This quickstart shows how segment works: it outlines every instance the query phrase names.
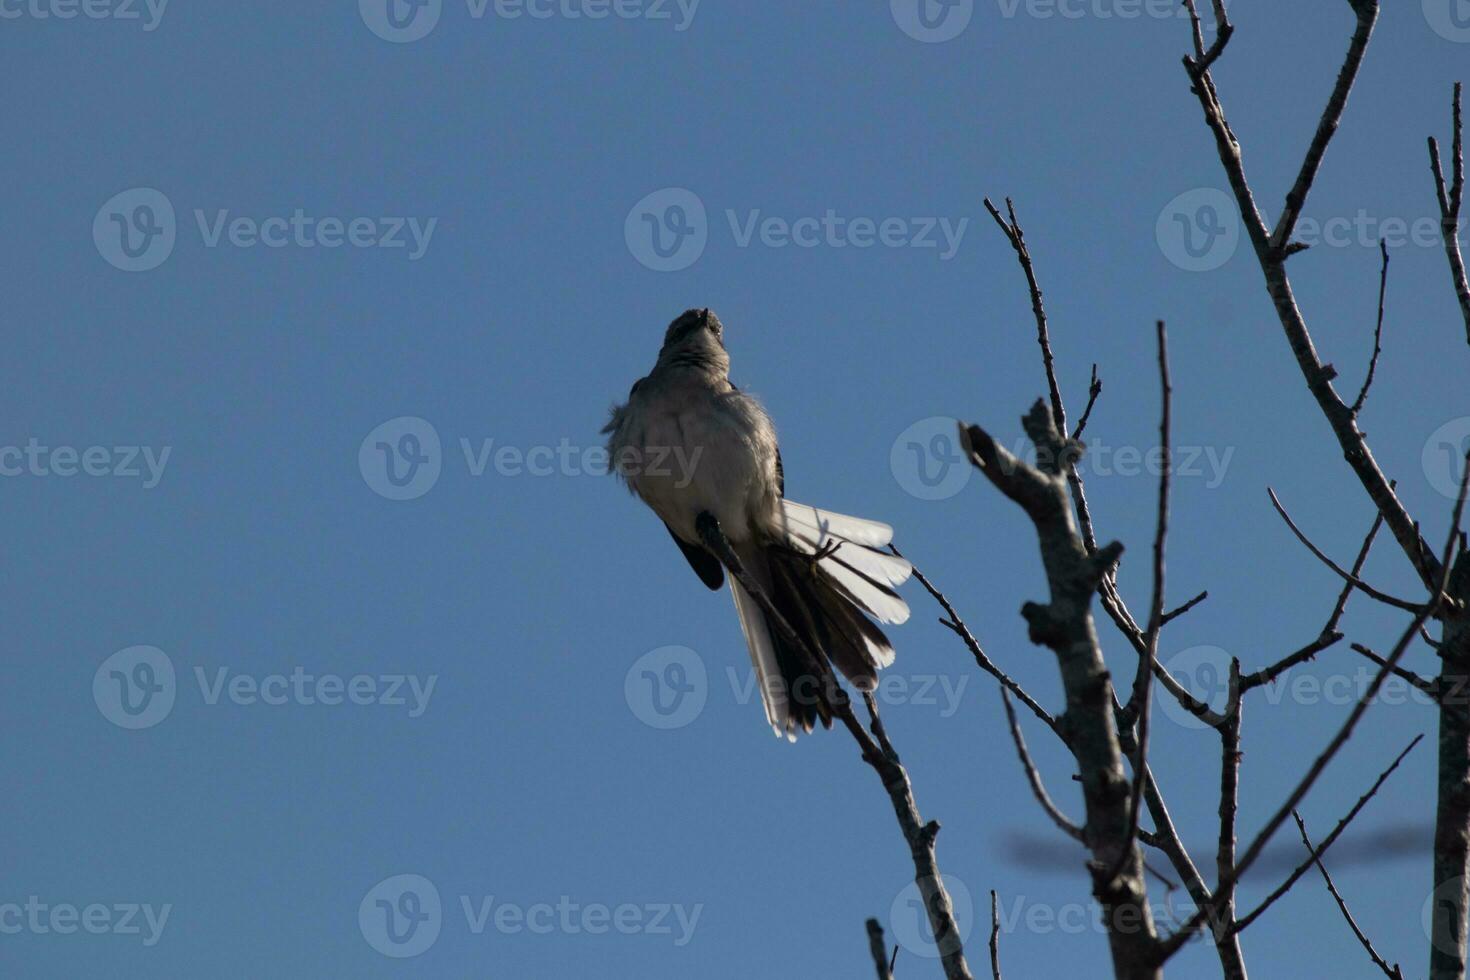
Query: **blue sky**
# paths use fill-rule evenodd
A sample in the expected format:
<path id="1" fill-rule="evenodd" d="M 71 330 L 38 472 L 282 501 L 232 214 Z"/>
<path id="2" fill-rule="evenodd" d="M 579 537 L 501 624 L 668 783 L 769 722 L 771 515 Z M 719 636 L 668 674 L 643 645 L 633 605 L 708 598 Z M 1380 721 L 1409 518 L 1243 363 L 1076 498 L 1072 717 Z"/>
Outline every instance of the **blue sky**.
<path id="1" fill-rule="evenodd" d="M 1027 641 L 1018 607 L 1045 592 L 1031 529 L 1014 506 L 948 459 L 949 417 L 977 420 L 1014 447 L 1021 413 L 1045 389 L 1023 280 L 980 198 L 1014 197 L 1044 283 L 1061 379 L 1075 419 L 1095 361 L 1106 386 L 1090 423 L 1089 493 L 1101 535 L 1127 543 L 1121 585 L 1136 610 L 1146 607 L 1158 400 L 1152 323 L 1169 321 L 1181 449 L 1169 563 L 1171 605 L 1208 587 L 1212 598 L 1168 629 L 1160 654 L 1198 687 L 1231 655 L 1256 668 L 1316 637 L 1336 595 L 1335 579 L 1292 540 L 1265 497 L 1270 484 L 1325 550 L 1349 561 L 1372 515 L 1301 382 L 1221 191 L 1220 167 L 1179 63 L 1190 29 L 1170 8 L 1115 0 L 980 0 L 926 26 L 910 4 L 443 3 L 389 13 L 382 3 L 165 4 L 0 0 L 0 39 L 8 88 L 0 258 L 8 272 L 0 459 L 8 544 L 0 836 L 8 842 L 0 918 L 0 972 L 19 977 L 379 976 L 862 976 L 868 968 L 863 918 L 876 915 L 904 945 L 900 976 L 937 975 L 907 892 L 913 873 L 884 792 L 840 731 L 781 744 L 764 726 L 729 597 L 704 591 L 652 517 L 597 468 L 604 413 L 652 363 L 665 324 L 687 306 L 712 306 L 724 321 L 737 384 L 762 396 L 778 425 L 792 498 L 894 523 L 900 547 L 947 591 L 993 658 L 1057 708 L 1055 661 Z M 1423 138 L 1448 135 L 1450 84 L 1470 62 L 1463 6 L 1390 4 L 1306 214 L 1322 243 L 1291 263 L 1318 346 L 1354 392 L 1371 347 L 1380 234 L 1394 239 L 1385 351 L 1363 421 L 1379 460 L 1435 542 L 1447 529 L 1447 446 L 1470 436 L 1460 327 L 1442 252 L 1411 231 L 1436 213 Z M 914 586 L 884 710 L 926 816 L 941 820 L 940 863 L 972 901 L 978 964 L 990 889 L 1000 892 L 1010 972 L 1102 976 L 1104 955 L 1079 858 L 1042 871 L 1017 859 L 1017 835 L 1053 842 L 1009 746 L 996 692 Z M 1347 5 L 1239 2 L 1236 38 L 1216 74 L 1262 205 L 1274 216 L 1321 110 L 1352 23 Z M 1282 800 L 1370 676 L 1344 643 L 1298 671 L 1304 683 L 1257 693 L 1246 708 L 1241 834 L 1248 837 Z M 1310 879 L 1243 937 L 1248 964 L 1264 976 L 1372 976 L 1327 894 Z M 1421 971 L 1429 864 L 1423 855 L 1338 869 L 1336 880 L 1385 954 Z M 1320 833 L 1434 715 L 1403 696 L 1375 707 L 1303 809 Z M 1218 745 L 1160 709 L 1154 763 L 1187 841 L 1211 868 Z M 1413 754 L 1343 842 L 1428 822 L 1433 807 L 1433 738 Z M 1387 649 L 1404 619 L 1355 601 L 1345 622 L 1350 639 Z M 1027 736 L 1061 806 L 1081 815 L 1061 749 L 1031 725 Z M 1380 587 L 1412 595 L 1413 579 L 1385 536 L 1368 574 Z M 1249 908 L 1296 854 L 1289 830 L 1274 863 L 1242 888 Z M 1187 949 L 1174 972 L 1207 976 L 1211 954 Z M 1110 664 L 1131 677 L 1131 654 L 1103 627 Z"/>

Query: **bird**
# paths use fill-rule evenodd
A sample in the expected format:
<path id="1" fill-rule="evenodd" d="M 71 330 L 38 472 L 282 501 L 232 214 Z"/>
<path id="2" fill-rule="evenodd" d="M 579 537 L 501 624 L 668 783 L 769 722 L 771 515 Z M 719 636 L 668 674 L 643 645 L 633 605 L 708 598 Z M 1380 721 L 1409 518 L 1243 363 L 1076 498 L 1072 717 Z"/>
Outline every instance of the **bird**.
<path id="1" fill-rule="evenodd" d="M 723 324 L 709 308 L 686 310 L 669 324 L 652 371 L 633 385 L 625 403 L 614 405 L 605 428 L 610 467 L 662 522 L 697 576 L 713 592 L 723 587 L 726 569 L 701 532 L 714 519 L 743 571 L 802 641 L 798 645 L 733 573 L 730 588 L 769 724 L 777 736 L 795 742 L 798 734 L 832 725 L 831 706 L 821 693 L 834 665 L 857 691 L 874 692 L 880 670 L 894 663 L 894 647 L 876 623 L 902 624 L 910 611 L 897 589 L 912 575 L 911 563 L 888 550 L 894 530 L 885 523 L 846 515 L 787 500 L 783 465 L 774 425 L 759 400 L 731 384 Z M 813 676 L 811 657 L 817 658 L 821 676 Z"/>

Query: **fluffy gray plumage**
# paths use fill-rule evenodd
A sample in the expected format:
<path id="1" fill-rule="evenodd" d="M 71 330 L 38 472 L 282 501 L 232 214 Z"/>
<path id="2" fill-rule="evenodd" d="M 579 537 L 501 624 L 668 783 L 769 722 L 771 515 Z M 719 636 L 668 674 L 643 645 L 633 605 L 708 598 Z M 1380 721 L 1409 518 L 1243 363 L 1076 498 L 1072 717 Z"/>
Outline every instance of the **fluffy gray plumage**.
<path id="1" fill-rule="evenodd" d="M 729 360 L 719 319 L 708 309 L 691 309 L 670 323 L 653 370 L 633 386 L 626 404 L 615 407 L 604 431 L 610 435 L 608 449 L 617 472 L 662 521 L 702 581 L 713 590 L 722 587 L 722 566 L 702 545 L 694 523 L 703 511 L 716 517 L 743 565 L 812 650 L 838 668 L 860 690 L 874 689 L 878 669 L 893 663 L 893 647 L 868 615 L 886 623 L 903 623 L 909 609 L 894 589 L 911 575 L 909 563 L 879 549 L 891 541 L 892 529 L 883 524 L 820 510 L 784 499 L 784 474 L 773 424 L 758 401 L 729 382 Z M 817 721 L 832 723 L 818 695 L 819 681 L 801 666 L 802 658 L 738 582 L 730 583 L 769 721 L 779 737 L 812 730 Z"/>

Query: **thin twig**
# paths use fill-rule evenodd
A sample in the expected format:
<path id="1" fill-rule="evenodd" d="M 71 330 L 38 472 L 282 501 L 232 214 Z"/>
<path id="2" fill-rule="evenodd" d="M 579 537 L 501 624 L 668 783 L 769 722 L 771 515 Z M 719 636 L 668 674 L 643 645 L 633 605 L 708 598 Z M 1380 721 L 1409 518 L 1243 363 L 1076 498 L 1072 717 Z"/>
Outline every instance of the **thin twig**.
<path id="1" fill-rule="evenodd" d="M 1208 590 L 1204 590 L 1180 606 L 1162 615 L 1161 625 L 1165 625 L 1188 612 L 1197 605 L 1208 598 L 1209 594 Z"/>
<path id="2" fill-rule="evenodd" d="M 1215 0 L 1213 5 L 1216 19 L 1216 39 L 1208 51 L 1204 48 L 1203 33 L 1199 17 L 1192 0 L 1188 0 L 1186 5 L 1192 24 L 1196 58 L 1192 69 L 1203 76 L 1222 53 L 1232 34 L 1234 29 L 1226 17 L 1224 0 Z"/>
<path id="3" fill-rule="evenodd" d="M 1381 342 L 1385 308 L 1386 285 L 1389 262 L 1389 256 L 1385 241 L 1381 239 L 1379 243 L 1381 255 L 1380 286 L 1378 298 L 1377 317 L 1374 335 L 1374 347 L 1364 382 L 1351 408 L 1354 417 L 1360 413 L 1374 379 L 1377 364 L 1382 351 Z"/>
<path id="4" fill-rule="evenodd" d="M 1313 658 L 1319 653 L 1340 641 L 1345 634 L 1334 631 L 1319 635 L 1319 637 L 1273 664 L 1251 674 L 1242 676 L 1241 691 L 1248 691 L 1271 683 L 1284 672 L 1297 665 Z"/>
<path id="5" fill-rule="evenodd" d="M 1236 866 L 1238 841 L 1236 832 L 1239 800 L 1239 778 L 1243 755 L 1240 749 L 1243 708 L 1239 659 L 1232 656 L 1229 667 L 1226 721 L 1219 728 L 1221 761 L 1216 858 L 1217 882 L 1225 883 Z M 1217 937 L 1228 933 L 1233 926 L 1236 912 L 1235 894 L 1225 892 L 1211 914 L 1212 932 Z M 1218 886 L 1216 895 L 1222 895 Z"/>
<path id="6" fill-rule="evenodd" d="M 1163 607 L 1165 599 L 1165 557 L 1169 512 L 1171 459 L 1171 409 L 1172 393 L 1165 322 L 1159 319 L 1156 324 L 1157 355 L 1161 389 L 1160 442 L 1163 458 L 1160 474 L 1156 524 L 1152 556 L 1153 582 L 1144 656 L 1140 658 L 1128 704 L 1123 713 L 1125 717 L 1136 718 L 1136 748 L 1133 761 L 1133 777 L 1129 795 L 1128 826 L 1122 849 L 1109 873 L 1115 876 L 1129 858 L 1138 830 L 1147 757 L 1152 696 L 1151 689 L 1160 633 L 1163 625 Z"/>
<path id="7" fill-rule="evenodd" d="M 1308 388 L 1343 451 L 1344 457 L 1379 511 L 1426 589 L 1440 579 L 1431 551 L 1420 535 L 1417 524 L 1397 497 L 1372 454 L 1354 416 L 1331 385 L 1335 372 L 1321 361 L 1295 297 L 1286 270 L 1287 242 L 1327 148 L 1342 118 L 1349 93 L 1358 74 L 1378 14 L 1377 0 L 1351 0 L 1357 22 L 1332 92 L 1274 234 L 1267 229 L 1245 173 L 1240 145 L 1228 124 L 1209 69 L 1212 61 L 1200 53 L 1202 44 L 1194 0 L 1184 0 L 1194 25 L 1195 55 L 1183 59 L 1193 94 L 1197 96 L 1256 256 L 1283 332 Z M 1223 28 L 1215 46 L 1222 48 L 1227 34 Z"/>
<path id="8" fill-rule="evenodd" d="M 990 893 L 991 907 L 991 929 L 989 941 L 989 947 L 992 975 L 993 980 L 1002 980 L 999 961 L 998 944 L 1000 927 L 996 892 L 992 889 Z"/>
<path id="9" fill-rule="evenodd" d="M 1380 669 L 1332 741 L 1314 761 L 1287 800 L 1257 835 L 1230 875 L 1219 883 L 1211 908 L 1200 909 L 1179 933 L 1164 941 L 1165 958 L 1175 952 L 1188 938 L 1187 934 L 1220 907 L 1228 903 L 1236 884 L 1256 859 L 1284 820 L 1306 795 L 1327 766 L 1350 737 L 1357 724 L 1375 698 L 1389 672 L 1389 667 Z M 1401 658 L 1421 623 L 1428 618 L 1431 609 L 1426 608 L 1416 618 L 1395 648 L 1388 661 L 1390 666 Z M 1236 926 L 1237 931 L 1245 926 L 1252 917 L 1248 917 Z"/>
<path id="10" fill-rule="evenodd" d="M 1358 15 L 1358 23 L 1347 56 L 1292 187 L 1287 193 L 1285 207 L 1272 234 L 1271 242 L 1278 252 L 1286 248 L 1324 158 L 1329 143 L 1336 132 L 1358 70 L 1365 54 L 1378 11 L 1376 0 L 1350 0 Z"/>
<path id="11" fill-rule="evenodd" d="M 1024 704 L 1044 723 L 1065 741 L 1060 728 L 1054 717 L 1035 701 L 1020 685 L 997 666 L 986 654 L 946 596 L 915 566 L 910 563 L 914 576 L 942 608 L 949 618 L 939 622 L 960 637 L 980 667 L 995 678 Z M 904 557 L 895 546 L 889 544 L 889 551 L 897 557 Z"/>
<path id="12" fill-rule="evenodd" d="M 1454 84 L 1452 103 L 1452 142 L 1451 153 L 1452 175 L 1448 192 L 1441 164 L 1439 147 L 1435 137 L 1428 138 L 1428 144 L 1437 197 L 1441 214 L 1441 235 L 1451 271 L 1454 288 L 1465 320 L 1467 341 L 1470 342 L 1470 284 L 1458 241 L 1460 213 L 1465 182 L 1462 132 L 1461 83 Z"/>
<path id="13" fill-rule="evenodd" d="M 1085 430 L 1094 406 L 1103 389 L 1102 383 L 1098 375 L 1097 364 L 1093 363 L 1091 370 L 1088 399 L 1081 417 L 1072 434 L 1073 440 L 1079 440 Z"/>
<path id="14" fill-rule="evenodd" d="M 1409 612 L 1417 612 L 1424 608 L 1425 603 L 1415 603 L 1386 594 L 1369 585 L 1353 574 L 1343 569 L 1322 552 L 1299 528 L 1283 506 L 1273 489 L 1268 487 L 1268 494 L 1276 510 L 1300 542 L 1316 557 L 1346 582 L 1373 598 L 1387 605 Z"/>
<path id="15" fill-rule="evenodd" d="M 1293 810 L 1292 815 L 1298 827 L 1302 840 L 1323 878 L 1329 892 L 1336 902 L 1347 923 L 1374 963 L 1392 980 L 1404 980 L 1402 972 L 1397 964 L 1391 967 L 1377 952 L 1370 941 L 1360 928 L 1349 910 L 1345 901 L 1337 890 L 1327 870 L 1316 853 L 1300 814 Z"/>
<path id="16" fill-rule="evenodd" d="M 1354 590 L 1353 583 L 1347 582 L 1341 592 L 1328 619 L 1317 639 L 1265 668 L 1242 677 L 1241 691 L 1245 692 L 1272 682 L 1281 674 L 1300 663 L 1313 658 L 1319 653 L 1341 640 L 1344 636 L 1337 628 L 1345 611 L 1348 600 Z M 1375 518 L 1355 559 L 1351 572 L 1354 577 L 1359 576 L 1366 562 L 1377 533 L 1383 522 L 1382 512 L 1375 514 Z"/>
<path id="17" fill-rule="evenodd" d="M 1405 668 L 1396 665 L 1391 668 L 1391 672 L 1432 698 L 1438 699 L 1438 685 Z M 1364 645 L 1357 643 L 1352 643 L 1350 648 L 1381 667 L 1387 664 L 1386 660 Z"/>
<path id="18" fill-rule="evenodd" d="M 993 203 L 987 197 L 983 202 L 987 210 L 1010 242 L 1027 281 L 1048 388 L 1054 424 L 1059 432 L 1065 434 L 1067 430 L 1065 406 L 1055 373 L 1054 360 L 1049 337 L 1049 325 L 1032 259 L 1016 215 L 1012 200 L 1008 197 L 1006 202 L 1009 219 L 1003 218 Z M 1097 547 L 1093 525 L 1081 476 L 1074 465 L 1067 465 L 1066 474 L 1084 545 L 1089 554 L 1096 553 Z"/>
<path id="19" fill-rule="evenodd" d="M 1355 578 L 1360 578 L 1377 535 L 1383 524 L 1383 513 L 1375 511 L 1375 517 L 1373 521 L 1350 571 Z M 1350 582 L 1345 582 L 1330 616 L 1323 629 L 1324 633 L 1336 631 L 1355 586 Z M 1396 483 L 1391 483 L 1391 487 L 1396 487 Z"/>
<path id="20" fill-rule="evenodd" d="M 1023 232 L 1017 220 L 1012 200 L 1007 196 L 1006 201 L 1008 218 L 1002 216 L 994 204 L 987 197 L 982 202 L 996 223 L 1006 235 L 1016 253 L 1028 283 L 1034 316 L 1037 324 L 1037 340 L 1041 350 L 1049 391 L 1054 422 L 1060 430 L 1066 431 L 1066 415 L 1055 373 L 1054 358 L 1050 344 L 1047 316 L 1044 307 L 1043 298 Z"/>
<path id="21" fill-rule="evenodd" d="M 936 862 L 935 841 L 941 825 L 936 821 L 923 822 L 914 798 L 911 781 L 886 733 L 870 692 L 862 695 L 869 714 L 871 737 L 852 712 L 849 699 L 834 679 L 830 667 L 811 650 L 804 639 L 782 615 L 764 589 L 748 574 L 716 518 L 708 512 L 701 512 L 694 524 L 702 542 L 760 606 L 767 619 L 797 650 L 811 676 L 821 681 L 817 690 L 825 708 L 842 723 L 858 744 L 864 760 L 876 771 L 887 793 L 914 863 L 915 877 L 946 976 L 950 980 L 973 980 L 963 951 L 963 942 L 954 914 L 954 909 Z"/>
<path id="22" fill-rule="evenodd" d="M 1240 919 L 1235 927 L 1237 933 L 1244 930 L 1290 889 L 1311 866 L 1314 859 L 1325 853 L 1357 815 L 1374 796 L 1403 760 L 1423 738 L 1422 734 L 1413 739 L 1378 777 L 1370 788 L 1338 822 L 1331 833 L 1318 846 L 1313 855 L 1296 867 L 1287 878 L 1260 903 L 1252 912 Z"/>
<path id="23" fill-rule="evenodd" d="M 1377 695 L 1392 666 L 1400 660 L 1422 625 L 1435 611 L 1443 599 L 1452 568 L 1451 559 L 1460 540 L 1459 528 L 1465 505 L 1467 485 L 1470 480 L 1470 458 L 1462 478 L 1449 534 L 1439 566 L 1441 579 L 1433 590 L 1435 600 L 1421 609 L 1356 704 L 1334 738 L 1318 756 L 1283 805 L 1261 830 L 1229 876 L 1220 881 L 1212 902 L 1197 911 L 1181 929 L 1160 944 L 1161 962 L 1176 952 L 1203 921 L 1229 902 L 1237 882 L 1254 862 L 1284 820 L 1308 793 L 1316 780 L 1351 736 L 1356 726 Z"/>
<path id="24" fill-rule="evenodd" d="M 1055 825 L 1073 839 L 1085 843 L 1084 832 L 1063 814 L 1051 799 L 1046 790 L 1040 774 L 1029 753 L 1006 687 L 1000 689 L 1011 736 L 1034 796 Z"/>

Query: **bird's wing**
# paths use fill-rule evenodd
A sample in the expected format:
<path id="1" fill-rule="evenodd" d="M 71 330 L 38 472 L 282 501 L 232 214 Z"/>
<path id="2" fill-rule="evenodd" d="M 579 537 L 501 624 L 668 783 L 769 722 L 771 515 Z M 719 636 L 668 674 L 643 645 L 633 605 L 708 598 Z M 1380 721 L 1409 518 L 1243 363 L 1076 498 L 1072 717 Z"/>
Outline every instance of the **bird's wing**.
<path id="1" fill-rule="evenodd" d="M 724 580 L 723 568 L 718 560 L 701 546 L 687 543 L 678 537 L 665 522 L 671 536 L 703 583 L 712 591 L 717 591 L 722 587 Z"/>

